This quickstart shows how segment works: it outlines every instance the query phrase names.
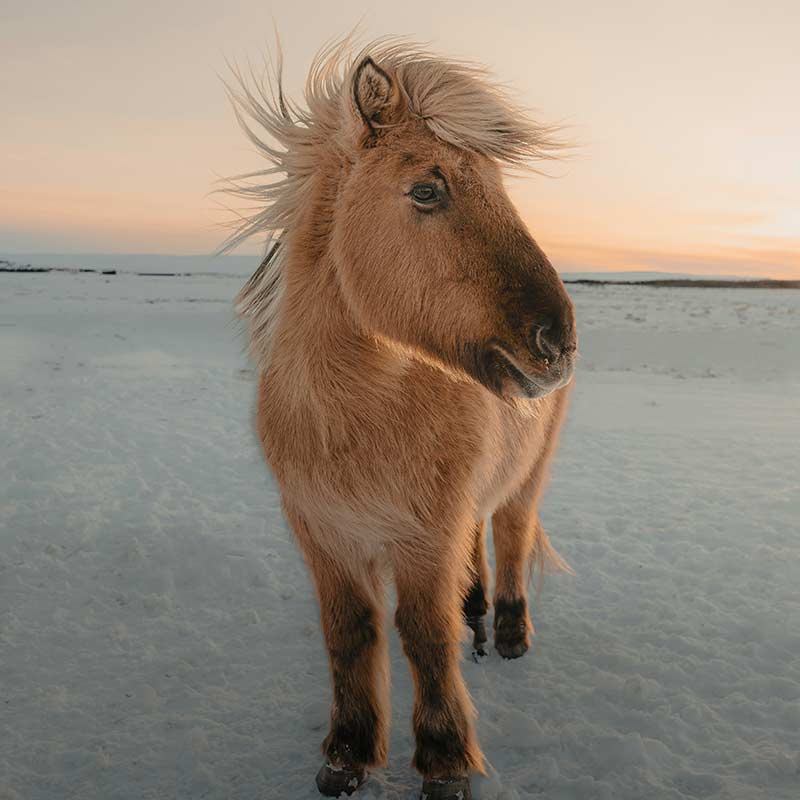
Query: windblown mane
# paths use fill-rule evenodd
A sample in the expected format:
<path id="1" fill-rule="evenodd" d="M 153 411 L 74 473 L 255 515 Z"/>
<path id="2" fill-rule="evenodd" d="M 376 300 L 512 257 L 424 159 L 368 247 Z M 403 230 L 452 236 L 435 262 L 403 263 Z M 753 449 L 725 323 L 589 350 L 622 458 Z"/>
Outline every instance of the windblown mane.
<path id="1" fill-rule="evenodd" d="M 317 53 L 304 86 L 305 109 L 284 96 L 280 52 L 276 64 L 261 80 L 251 71 L 248 78 L 233 67 L 234 85 L 225 84 L 238 121 L 252 143 L 271 165 L 266 169 L 232 177 L 224 191 L 254 204 L 235 219 L 233 231 L 220 250 L 228 252 L 255 234 L 267 233 L 266 257 L 236 298 L 237 310 L 248 322 L 252 350 L 261 368 L 268 362 L 269 347 L 283 291 L 287 241 L 305 204 L 319 158 L 342 138 L 349 96 L 343 88 L 351 85 L 356 66 L 367 56 L 394 73 L 410 112 L 423 120 L 436 137 L 455 146 L 482 153 L 506 165 L 523 168 L 543 159 L 552 159 L 564 145 L 556 136 L 557 128 L 536 124 L 503 87 L 491 82 L 488 71 L 479 65 L 438 57 L 413 44 L 394 38 L 378 39 L 356 52 L 348 38 Z"/>

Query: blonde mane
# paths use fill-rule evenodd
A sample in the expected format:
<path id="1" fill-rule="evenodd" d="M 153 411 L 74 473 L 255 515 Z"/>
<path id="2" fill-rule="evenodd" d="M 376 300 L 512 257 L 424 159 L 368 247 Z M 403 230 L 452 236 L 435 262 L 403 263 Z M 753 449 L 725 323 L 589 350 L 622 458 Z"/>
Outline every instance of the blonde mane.
<path id="1" fill-rule="evenodd" d="M 261 367 L 265 366 L 283 291 L 287 241 L 304 206 L 319 160 L 334 147 L 346 152 L 352 147 L 347 134 L 348 104 L 352 102 L 349 91 L 356 68 L 366 56 L 394 74 L 410 113 L 422 119 L 436 137 L 457 147 L 481 153 L 511 167 L 532 167 L 537 161 L 553 159 L 566 144 L 557 137 L 558 128 L 535 123 L 503 86 L 491 82 L 489 72 L 482 66 L 432 55 L 420 46 L 395 38 L 378 39 L 356 52 L 349 38 L 321 50 L 312 63 L 304 89 L 305 109 L 284 96 L 282 81 L 282 58 L 259 79 L 251 69 L 248 77 L 232 66 L 233 84 L 225 84 L 238 122 L 253 145 L 269 162 L 269 168 L 229 178 L 223 191 L 252 204 L 233 221 L 233 231 L 220 250 L 227 253 L 255 234 L 267 234 L 265 258 L 236 298 L 238 314 L 247 319 L 253 352 Z"/>

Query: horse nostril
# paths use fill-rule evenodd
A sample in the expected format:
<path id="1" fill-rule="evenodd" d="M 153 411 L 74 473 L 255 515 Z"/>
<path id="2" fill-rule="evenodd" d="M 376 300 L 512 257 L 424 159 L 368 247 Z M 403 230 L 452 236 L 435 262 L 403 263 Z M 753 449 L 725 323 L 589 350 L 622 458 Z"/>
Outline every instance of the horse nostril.
<path id="1" fill-rule="evenodd" d="M 531 328 L 529 336 L 529 346 L 532 353 L 537 357 L 546 360 L 555 360 L 560 354 L 560 347 L 555 343 L 553 333 L 554 322 L 552 320 L 545 322 L 537 322 Z"/>
<path id="2" fill-rule="evenodd" d="M 574 336 L 571 332 L 572 328 L 569 324 L 560 320 L 558 316 L 538 320 L 531 328 L 529 336 L 529 346 L 531 351 L 535 356 L 548 362 L 556 361 L 563 355 L 575 350 Z"/>

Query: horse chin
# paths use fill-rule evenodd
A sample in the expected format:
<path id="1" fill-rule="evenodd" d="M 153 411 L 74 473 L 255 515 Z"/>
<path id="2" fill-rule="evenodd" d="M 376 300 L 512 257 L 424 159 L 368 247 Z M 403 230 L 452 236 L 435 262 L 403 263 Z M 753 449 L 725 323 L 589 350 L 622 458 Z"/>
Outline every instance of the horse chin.
<path id="1" fill-rule="evenodd" d="M 524 370 L 516 359 L 503 348 L 493 344 L 488 348 L 485 362 L 493 375 L 493 379 L 488 387 L 502 396 L 509 398 L 535 399 L 543 397 L 564 386 L 571 380 L 573 371 L 571 366 L 560 374 L 552 374 L 545 372 L 539 372 L 532 374 Z"/>

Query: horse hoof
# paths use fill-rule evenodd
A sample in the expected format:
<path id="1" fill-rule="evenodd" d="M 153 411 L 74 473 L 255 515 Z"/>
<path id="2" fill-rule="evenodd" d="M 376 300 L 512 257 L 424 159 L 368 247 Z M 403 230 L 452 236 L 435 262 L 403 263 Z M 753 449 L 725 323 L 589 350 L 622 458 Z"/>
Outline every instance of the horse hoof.
<path id="1" fill-rule="evenodd" d="M 505 659 L 513 659 L 521 657 L 529 648 L 528 627 L 524 619 L 516 614 L 498 614 L 495 618 L 494 645 L 498 653 Z"/>
<path id="2" fill-rule="evenodd" d="M 504 641 L 495 641 L 495 648 L 501 657 L 505 659 L 515 659 L 524 655 L 529 648 L 529 643 L 525 639 L 514 642 Z"/>
<path id="3" fill-rule="evenodd" d="M 486 650 L 482 647 L 479 649 L 472 649 L 471 657 L 474 663 L 478 664 L 482 663 L 482 659 L 487 656 Z"/>
<path id="4" fill-rule="evenodd" d="M 529 641 L 527 629 L 523 624 L 516 626 L 506 626 L 496 629 L 494 643 L 496 651 L 505 659 L 513 659 L 521 657 L 529 648 Z"/>
<path id="5" fill-rule="evenodd" d="M 482 616 L 468 616 L 466 619 L 467 626 L 474 632 L 473 644 L 472 648 L 474 653 L 481 655 L 485 655 L 484 646 L 487 640 L 487 636 L 484 617 Z"/>
<path id="6" fill-rule="evenodd" d="M 442 779 L 424 779 L 420 796 L 420 800 L 472 800 L 469 777 L 460 777 L 462 778 Z"/>
<path id="7" fill-rule="evenodd" d="M 353 794 L 366 778 L 366 772 L 363 767 L 351 766 L 338 766 L 326 761 L 316 775 L 316 784 L 319 791 L 325 797 L 338 797 L 343 794 L 348 795 Z"/>

